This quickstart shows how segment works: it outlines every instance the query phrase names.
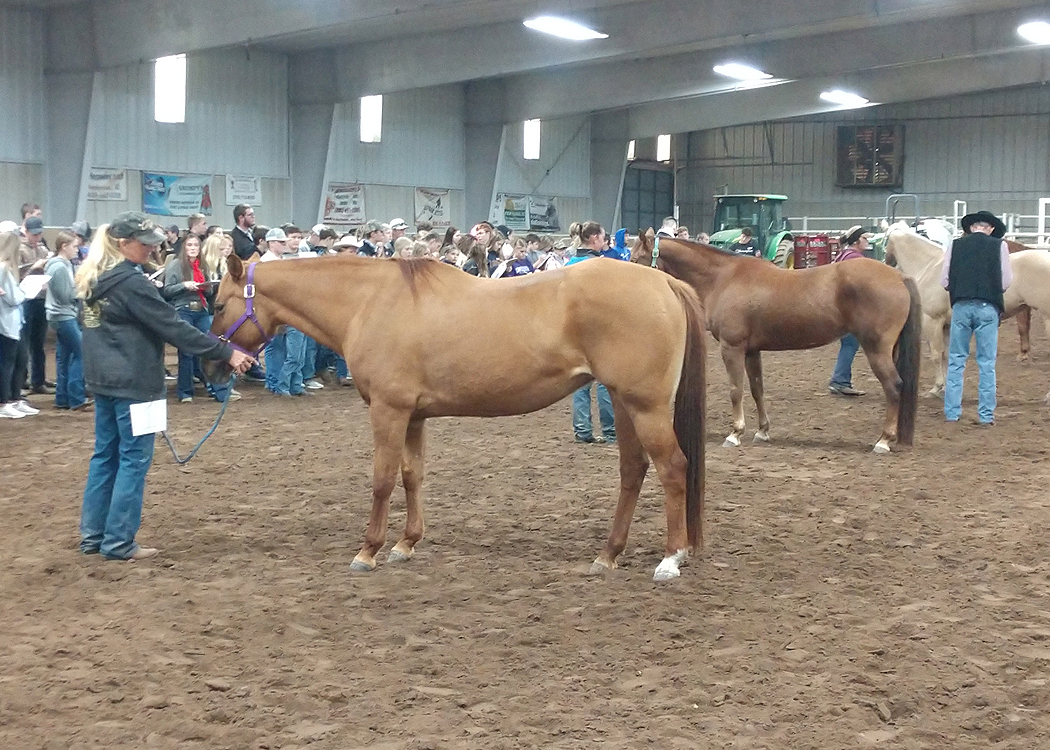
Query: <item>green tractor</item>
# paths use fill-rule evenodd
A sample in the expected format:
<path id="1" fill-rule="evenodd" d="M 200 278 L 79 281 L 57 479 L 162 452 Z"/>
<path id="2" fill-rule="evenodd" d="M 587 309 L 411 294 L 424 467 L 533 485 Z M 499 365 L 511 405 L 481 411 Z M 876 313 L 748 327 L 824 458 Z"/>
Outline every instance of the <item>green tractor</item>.
<path id="1" fill-rule="evenodd" d="M 748 195 L 716 195 L 716 207 L 710 244 L 726 251 L 740 236 L 742 227 L 750 227 L 757 245 L 762 249 L 763 257 L 784 268 L 794 268 L 794 238 L 787 226 L 787 221 L 782 215 L 782 207 L 787 198 L 783 195 L 752 194 Z"/>

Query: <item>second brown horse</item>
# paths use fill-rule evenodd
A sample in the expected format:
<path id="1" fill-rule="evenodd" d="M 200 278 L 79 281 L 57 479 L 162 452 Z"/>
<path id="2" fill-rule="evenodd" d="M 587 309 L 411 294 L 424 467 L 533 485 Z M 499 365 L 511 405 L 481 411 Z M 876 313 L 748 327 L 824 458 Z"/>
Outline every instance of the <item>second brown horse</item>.
<path id="1" fill-rule="evenodd" d="M 731 387 L 733 427 L 723 446 L 738 447 L 745 427 L 742 397 L 745 371 L 757 409 L 759 424 L 754 441 L 770 441 L 770 427 L 763 390 L 761 351 L 807 349 L 830 344 L 848 332 L 856 335 L 884 392 L 887 405 L 882 433 L 873 450 L 877 453 L 889 453 L 891 444 L 912 445 L 914 435 L 920 354 L 921 312 L 918 289 L 913 281 L 881 263 L 865 258 L 804 270 L 784 270 L 762 259 L 736 256 L 699 243 L 661 237 L 658 244 L 652 230 L 640 236 L 632 251 L 632 260 L 658 268 L 692 285 L 705 305 L 708 328 L 720 344 Z"/>

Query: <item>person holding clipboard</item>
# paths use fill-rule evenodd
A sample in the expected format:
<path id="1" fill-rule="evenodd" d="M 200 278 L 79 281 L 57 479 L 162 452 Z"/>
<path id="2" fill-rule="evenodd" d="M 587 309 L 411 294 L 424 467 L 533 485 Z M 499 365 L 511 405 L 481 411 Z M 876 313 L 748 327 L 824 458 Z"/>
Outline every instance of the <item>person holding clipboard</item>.
<path id="1" fill-rule="evenodd" d="M 140 546 L 135 539 L 141 523 L 145 478 L 152 461 L 155 433 L 163 428 L 165 387 L 163 354 L 165 342 L 204 358 L 227 361 L 235 373 L 242 373 L 254 362 L 250 356 L 204 334 L 181 319 L 141 270 L 153 249 L 164 241 L 164 232 L 142 213 L 129 212 L 118 215 L 110 224 L 99 227 L 88 254 L 75 277 L 78 296 L 84 300 L 83 348 L 85 379 L 95 398 L 95 446 L 84 491 L 80 527 L 80 551 L 85 554 L 100 554 L 107 559 L 135 561 L 155 556 L 159 550 Z"/>
<path id="2" fill-rule="evenodd" d="M 210 301 L 214 295 L 214 283 L 210 281 L 212 269 L 208 268 L 201 251 L 201 239 L 195 234 L 189 234 L 184 239 L 177 254 L 166 266 L 161 294 L 175 309 L 180 318 L 205 334 L 211 327 Z M 192 352 L 180 349 L 178 355 L 178 366 L 176 390 L 180 403 L 190 403 L 193 399 L 195 378 L 200 372 L 199 358 Z M 226 400 L 228 386 L 207 385 L 210 394 L 220 402 Z M 229 400 L 240 399 L 240 394 L 230 389 Z"/>

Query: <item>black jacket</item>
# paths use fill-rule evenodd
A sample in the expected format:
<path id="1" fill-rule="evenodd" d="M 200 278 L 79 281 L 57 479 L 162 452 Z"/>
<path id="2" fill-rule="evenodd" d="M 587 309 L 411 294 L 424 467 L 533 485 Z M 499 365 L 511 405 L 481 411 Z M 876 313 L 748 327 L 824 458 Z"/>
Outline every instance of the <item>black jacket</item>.
<path id="1" fill-rule="evenodd" d="M 1002 287 L 1001 247 L 1003 240 L 976 232 L 957 239 L 952 244 L 949 271 L 949 283 L 948 288 L 951 305 L 967 300 L 979 300 L 994 304 L 1002 314 L 1004 308 L 1004 297 Z"/>
<path id="2" fill-rule="evenodd" d="M 250 232 L 246 233 L 236 225 L 229 233 L 233 240 L 234 246 L 234 253 L 242 260 L 247 260 L 258 251 Z"/>
<path id="3" fill-rule="evenodd" d="M 83 348 L 84 376 L 89 390 L 95 394 L 141 402 L 165 398 L 164 343 L 169 343 L 184 352 L 196 354 L 209 359 L 227 360 L 232 354 L 232 349 L 227 345 L 200 332 L 182 320 L 135 264 L 125 261 L 100 276 L 84 307 Z"/>

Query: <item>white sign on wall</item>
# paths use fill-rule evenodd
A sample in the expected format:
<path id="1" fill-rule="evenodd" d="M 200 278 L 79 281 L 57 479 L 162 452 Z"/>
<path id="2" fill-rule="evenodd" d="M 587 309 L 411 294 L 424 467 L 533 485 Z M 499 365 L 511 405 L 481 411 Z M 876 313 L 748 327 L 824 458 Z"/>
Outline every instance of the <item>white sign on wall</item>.
<path id="1" fill-rule="evenodd" d="M 513 230 L 529 230 L 529 197 L 524 195 L 516 195 L 499 193 L 490 213 L 489 221 L 497 226 L 502 224 Z"/>
<path id="2" fill-rule="evenodd" d="M 235 206 L 239 204 L 249 204 L 253 206 L 262 205 L 262 191 L 261 178 L 257 176 L 244 176 L 226 175 L 226 192 L 225 201 L 227 206 Z"/>
<path id="3" fill-rule="evenodd" d="M 127 172 L 123 169 L 113 169 L 92 167 L 89 172 L 87 191 L 87 201 L 127 201 Z"/>
<path id="4" fill-rule="evenodd" d="M 326 191 L 324 215 L 322 220 L 329 224 L 348 226 L 364 224 L 366 220 L 365 215 L 363 185 L 344 183 L 329 183 Z"/>
<path id="5" fill-rule="evenodd" d="M 415 223 L 428 222 L 435 228 L 451 226 L 449 202 L 450 189 L 417 188 L 415 192 Z"/>

